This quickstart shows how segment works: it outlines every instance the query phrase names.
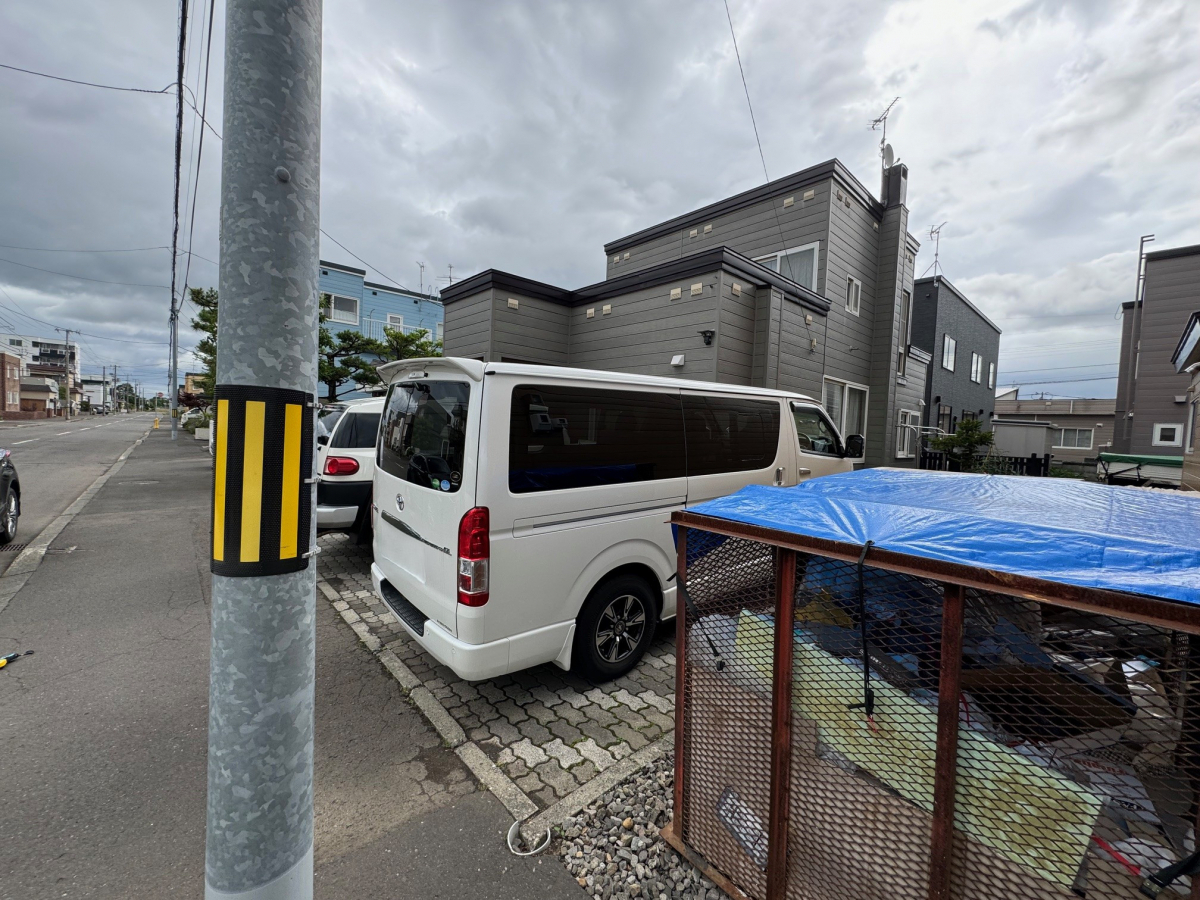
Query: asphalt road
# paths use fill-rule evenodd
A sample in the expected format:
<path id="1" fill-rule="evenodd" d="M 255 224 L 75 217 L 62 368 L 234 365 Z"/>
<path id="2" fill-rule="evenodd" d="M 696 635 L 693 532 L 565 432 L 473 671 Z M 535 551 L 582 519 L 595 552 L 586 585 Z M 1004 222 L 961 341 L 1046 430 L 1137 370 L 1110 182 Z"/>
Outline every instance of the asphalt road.
<path id="1" fill-rule="evenodd" d="M 10 450 L 19 475 L 22 492 L 22 507 L 16 544 L 32 541 L 49 522 L 59 515 L 140 436 L 152 425 L 153 416 L 149 414 L 116 414 L 108 416 L 82 416 L 69 422 L 59 419 L 24 422 L 0 423 L 0 448 Z M 0 552 L 0 572 L 7 568 L 17 554 L 11 552 Z M 184 431 L 180 438 L 195 440 Z M 169 427 L 169 419 L 164 419 L 162 425 Z"/>
<path id="2" fill-rule="evenodd" d="M 35 650 L 0 672 L 0 900 L 48 900 L 52 898 L 202 898 L 204 857 L 210 596 L 208 567 L 211 460 L 197 441 L 173 443 L 161 429 L 148 438 L 62 532 L 29 580 L 0 614 L 0 653 Z M 404 697 L 398 685 L 326 601 L 317 599 L 315 856 L 317 898 L 380 897 L 403 900 L 473 896 L 495 900 L 582 900 L 583 893 L 554 856 L 524 860 L 510 856 L 502 840 L 511 819 L 494 795 L 477 790 L 465 768 Z M 120 422 L 82 434 L 40 434 L 38 454 L 94 466 L 99 447 L 117 438 L 113 460 L 149 423 Z M 77 483 L 60 493 L 72 499 L 94 479 L 62 472 Z M 69 442 L 95 442 L 96 453 L 72 450 Z"/>

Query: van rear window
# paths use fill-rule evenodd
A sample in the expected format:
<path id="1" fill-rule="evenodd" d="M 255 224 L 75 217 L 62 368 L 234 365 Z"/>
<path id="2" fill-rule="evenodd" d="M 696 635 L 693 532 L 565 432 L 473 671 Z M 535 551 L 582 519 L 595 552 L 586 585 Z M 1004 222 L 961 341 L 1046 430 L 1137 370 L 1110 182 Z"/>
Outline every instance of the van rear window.
<path id="1" fill-rule="evenodd" d="M 528 493 L 684 477 L 685 453 L 682 417 L 679 396 L 670 394 L 521 384 L 514 389 L 511 403 L 509 486 L 512 493 Z"/>
<path id="2" fill-rule="evenodd" d="M 331 448 L 369 448 L 375 446 L 381 415 L 377 413 L 349 413 L 343 419 L 340 427 L 333 436 L 330 444 Z"/>
<path id="3" fill-rule="evenodd" d="M 464 462 L 466 426 L 470 389 L 469 384 L 453 381 L 420 381 L 394 384 L 388 396 L 381 427 L 377 464 L 385 472 L 408 482 L 443 492 L 456 492 L 461 485 Z"/>

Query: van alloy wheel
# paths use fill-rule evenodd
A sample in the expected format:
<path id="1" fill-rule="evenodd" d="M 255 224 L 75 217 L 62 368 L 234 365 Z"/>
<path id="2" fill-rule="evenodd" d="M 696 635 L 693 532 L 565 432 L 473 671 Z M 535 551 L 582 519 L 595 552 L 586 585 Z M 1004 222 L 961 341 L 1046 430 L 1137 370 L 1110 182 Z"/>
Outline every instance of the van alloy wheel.
<path id="1" fill-rule="evenodd" d="M 611 601 L 601 614 L 597 626 L 595 637 L 596 649 L 601 658 L 610 663 L 619 663 L 629 657 L 639 645 L 646 628 L 647 616 L 641 600 L 632 594 L 622 594 Z"/>

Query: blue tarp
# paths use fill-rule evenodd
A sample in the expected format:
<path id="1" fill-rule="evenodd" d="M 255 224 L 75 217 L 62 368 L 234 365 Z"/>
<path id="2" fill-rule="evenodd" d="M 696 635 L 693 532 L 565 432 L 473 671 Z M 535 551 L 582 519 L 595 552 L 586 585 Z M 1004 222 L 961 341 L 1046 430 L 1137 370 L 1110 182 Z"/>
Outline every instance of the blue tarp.
<path id="1" fill-rule="evenodd" d="M 869 540 L 886 550 L 1069 584 L 1129 592 L 1200 604 L 1200 496 L 1087 483 L 1070 479 L 1020 477 L 886 469 L 870 469 L 812 479 L 792 488 L 750 486 L 737 493 L 688 508 L 691 512 L 860 546 Z"/>

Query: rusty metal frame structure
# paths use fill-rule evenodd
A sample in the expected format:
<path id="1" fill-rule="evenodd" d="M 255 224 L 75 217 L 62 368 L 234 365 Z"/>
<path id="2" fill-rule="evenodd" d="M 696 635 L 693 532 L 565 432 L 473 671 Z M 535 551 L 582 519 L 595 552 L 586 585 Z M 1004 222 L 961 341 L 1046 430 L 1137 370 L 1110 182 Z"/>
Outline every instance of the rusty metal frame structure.
<path id="1" fill-rule="evenodd" d="M 957 703 L 960 687 L 965 596 L 967 588 L 1006 594 L 1053 605 L 1200 635 L 1200 606 L 1123 592 L 1084 587 L 894 552 L 871 546 L 868 563 L 872 567 L 940 582 L 943 587 L 942 651 L 940 655 L 933 821 L 931 831 L 928 900 L 950 900 L 959 720 Z M 791 691 L 796 561 L 797 552 L 857 563 L 863 555 L 863 547 L 679 510 L 670 519 L 677 528 L 677 580 L 686 584 L 688 531 L 692 529 L 759 542 L 775 547 L 775 637 L 773 659 L 770 809 L 766 900 L 783 900 L 786 894 L 791 755 Z M 679 603 L 676 618 L 676 676 L 674 818 L 660 832 L 667 842 L 734 900 L 753 900 L 736 884 L 687 844 L 682 834 L 687 768 L 685 666 L 688 627 L 686 603 Z M 1200 900 L 1200 877 L 1193 880 L 1191 896 Z"/>

